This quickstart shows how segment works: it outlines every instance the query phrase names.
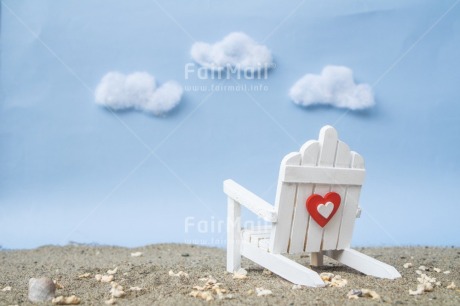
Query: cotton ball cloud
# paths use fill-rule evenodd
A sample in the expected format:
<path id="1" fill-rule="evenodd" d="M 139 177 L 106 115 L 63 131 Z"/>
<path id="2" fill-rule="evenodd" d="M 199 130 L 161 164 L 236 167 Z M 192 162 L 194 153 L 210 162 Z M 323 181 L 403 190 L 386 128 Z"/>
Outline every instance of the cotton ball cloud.
<path id="1" fill-rule="evenodd" d="M 330 105 L 341 108 L 347 108 L 351 110 L 361 110 L 374 106 L 374 98 L 372 88 L 367 84 L 355 84 L 353 77 L 353 72 L 350 68 L 342 66 L 325 66 L 320 75 L 311 74 L 307 74 L 295 83 L 291 88 L 289 94 L 290 98 L 297 104 L 305 106 L 316 104 L 323 104 Z"/>
<path id="2" fill-rule="evenodd" d="M 259 44 L 246 34 L 241 32 L 234 32 L 229 34 L 222 40 L 213 44 L 209 44 L 204 42 L 197 42 L 192 45 L 191 52 L 192 59 L 202 66 L 211 70 L 220 70 L 227 68 L 242 70 L 252 69 L 254 70 L 267 69 L 273 66 L 273 59 L 270 51 L 266 46 Z"/>
<path id="3" fill-rule="evenodd" d="M 148 73 L 144 72 L 137 72 L 125 75 L 119 72 L 109 72 L 102 78 L 95 91 L 95 99 L 96 103 L 115 110 L 120 110 L 132 108 L 154 114 L 159 115 L 166 113 L 178 105 L 181 99 L 183 91 L 182 87 L 177 83 L 173 81 L 169 81 L 158 87 L 156 86 L 156 82 L 154 77 Z"/>

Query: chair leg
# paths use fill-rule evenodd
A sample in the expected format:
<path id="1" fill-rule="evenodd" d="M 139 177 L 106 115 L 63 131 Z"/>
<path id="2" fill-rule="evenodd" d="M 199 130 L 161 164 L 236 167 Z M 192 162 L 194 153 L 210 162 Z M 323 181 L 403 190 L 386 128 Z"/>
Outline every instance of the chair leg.
<path id="1" fill-rule="evenodd" d="M 313 266 L 323 266 L 323 253 L 321 252 L 312 252 L 311 254 L 311 258 L 310 265 Z"/>
<path id="2" fill-rule="evenodd" d="M 377 260 L 371 257 L 352 249 L 347 248 L 342 250 L 327 251 L 326 255 L 336 260 L 341 263 L 361 272 L 365 274 L 381 278 L 393 279 L 401 277 L 400 273 L 392 266 Z"/>
<path id="3" fill-rule="evenodd" d="M 241 216 L 241 211 L 240 204 L 232 199 L 228 197 L 227 232 L 227 271 L 232 273 L 238 270 L 241 266 L 241 226 L 240 222 Z"/>
<path id="4" fill-rule="evenodd" d="M 246 242 L 243 242 L 241 246 L 242 255 L 256 263 L 266 268 L 285 279 L 295 284 L 312 287 L 324 287 L 325 284 L 319 275 L 314 271 L 290 259 L 279 254 L 268 253 L 268 252 Z"/>

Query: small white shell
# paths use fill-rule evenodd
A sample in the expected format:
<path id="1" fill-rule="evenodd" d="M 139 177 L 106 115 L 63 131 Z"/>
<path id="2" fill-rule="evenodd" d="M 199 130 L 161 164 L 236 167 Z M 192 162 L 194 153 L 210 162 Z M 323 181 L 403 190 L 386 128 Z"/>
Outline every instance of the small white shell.
<path id="1" fill-rule="evenodd" d="M 7 286 L 5 287 L 0 291 L 5 292 L 13 290 L 12 289 L 12 287 L 11 286 Z"/>
<path id="2" fill-rule="evenodd" d="M 241 268 L 240 269 L 234 272 L 233 279 L 243 279 L 247 278 L 247 271 L 245 269 Z"/>
<path id="3" fill-rule="evenodd" d="M 107 300 L 104 301 L 104 303 L 108 305 L 112 305 L 116 304 L 116 299 L 112 297 L 111 299 Z"/>
<path id="4" fill-rule="evenodd" d="M 413 265 L 413 264 L 409 262 L 407 263 L 406 263 L 402 266 L 407 269 L 408 268 L 412 267 Z"/>
<path id="5" fill-rule="evenodd" d="M 450 289 L 455 289 L 456 287 L 455 283 L 452 281 L 451 284 L 450 284 L 445 288 Z"/>
<path id="6" fill-rule="evenodd" d="M 109 283 L 112 281 L 113 281 L 114 277 L 113 275 L 103 275 L 100 281 L 102 282 Z"/>
<path id="7" fill-rule="evenodd" d="M 169 276 L 180 277 L 184 277 L 188 278 L 189 277 L 188 273 L 181 271 L 180 271 L 176 273 L 173 272 L 173 270 L 171 270 L 168 272 Z"/>
<path id="8" fill-rule="evenodd" d="M 257 296 L 273 295 L 271 294 L 273 294 L 271 290 L 262 288 L 256 288 L 255 290 L 257 294 Z"/>
<path id="9" fill-rule="evenodd" d="M 129 291 L 140 291 L 144 289 L 139 287 L 135 286 L 137 287 L 131 287 L 130 286 Z"/>
<path id="10" fill-rule="evenodd" d="M 110 292 L 112 296 L 112 297 L 121 298 L 119 297 L 123 297 L 127 294 L 123 291 L 123 287 L 122 286 L 117 284 L 116 282 L 112 282 L 112 289 L 111 287 Z"/>

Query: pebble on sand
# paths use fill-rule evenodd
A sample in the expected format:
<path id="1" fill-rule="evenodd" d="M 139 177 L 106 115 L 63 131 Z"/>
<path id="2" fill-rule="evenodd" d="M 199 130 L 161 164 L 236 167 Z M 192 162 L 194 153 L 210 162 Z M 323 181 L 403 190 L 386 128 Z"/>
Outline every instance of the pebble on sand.
<path id="1" fill-rule="evenodd" d="M 74 295 L 72 295 L 67 297 L 61 296 L 57 297 L 52 299 L 52 304 L 57 305 L 76 305 L 80 304 L 81 301 L 80 298 L 79 298 Z"/>
<path id="2" fill-rule="evenodd" d="M 351 299 L 358 299 L 363 297 L 366 298 L 371 298 L 375 300 L 380 300 L 380 295 L 378 294 L 373 290 L 368 289 L 364 289 L 356 290 L 358 289 L 354 289 L 350 291 L 349 291 L 347 295 L 348 298 Z"/>
<path id="3" fill-rule="evenodd" d="M 28 299 L 32 302 L 43 302 L 52 300 L 54 298 L 55 294 L 56 287 L 52 279 L 45 277 L 41 278 L 30 278 L 29 282 L 29 286 Z"/>

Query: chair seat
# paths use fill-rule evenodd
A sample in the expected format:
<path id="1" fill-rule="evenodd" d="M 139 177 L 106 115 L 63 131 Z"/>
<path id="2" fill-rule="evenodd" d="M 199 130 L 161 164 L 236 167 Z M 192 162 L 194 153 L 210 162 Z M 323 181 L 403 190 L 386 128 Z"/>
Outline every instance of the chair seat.
<path id="1" fill-rule="evenodd" d="M 249 228 L 242 229 L 242 240 L 255 246 L 266 251 L 268 251 L 269 247 L 270 236 L 272 228 L 270 224 L 266 226 L 257 226 Z"/>

